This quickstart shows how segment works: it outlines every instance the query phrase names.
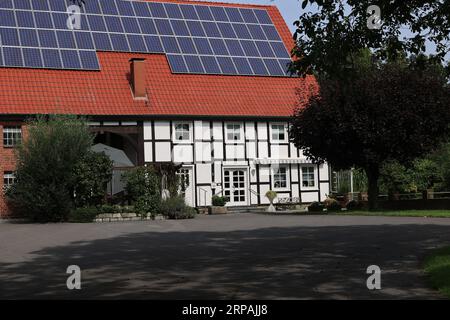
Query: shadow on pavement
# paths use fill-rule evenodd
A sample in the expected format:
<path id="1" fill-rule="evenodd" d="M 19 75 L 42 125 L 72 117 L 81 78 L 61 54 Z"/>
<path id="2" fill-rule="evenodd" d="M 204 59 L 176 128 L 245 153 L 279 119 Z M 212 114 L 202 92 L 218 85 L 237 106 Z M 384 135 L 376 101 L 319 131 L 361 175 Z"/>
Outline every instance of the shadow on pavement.
<path id="1" fill-rule="evenodd" d="M 420 268 L 420 261 L 429 250 L 450 243 L 450 226 L 424 225 L 381 225 L 375 226 L 308 227 L 268 228 L 254 230 L 223 232 L 150 232 L 131 234 L 115 238 L 73 243 L 69 245 L 49 247 L 33 253 L 33 258 L 21 263 L 0 263 L 0 298 L 7 299 L 25 298 L 52 299 L 92 298 L 105 299 L 316 299 L 416 299 L 441 298 L 433 290 L 429 289 Z M 369 291 L 366 286 L 366 268 L 372 264 L 379 265 L 382 270 L 382 291 Z M 70 291 L 66 288 L 66 270 L 69 265 L 79 265 L 82 270 L 82 289 Z"/>

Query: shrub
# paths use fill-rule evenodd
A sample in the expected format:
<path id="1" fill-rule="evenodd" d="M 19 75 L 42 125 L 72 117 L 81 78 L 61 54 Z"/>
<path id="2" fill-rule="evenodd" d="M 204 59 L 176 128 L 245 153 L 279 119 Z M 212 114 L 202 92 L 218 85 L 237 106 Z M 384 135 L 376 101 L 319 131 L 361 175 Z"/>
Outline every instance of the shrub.
<path id="1" fill-rule="evenodd" d="M 196 211 L 195 209 L 186 205 L 184 197 L 180 196 L 177 196 L 169 198 L 161 203 L 159 213 L 171 219 L 191 219 L 195 217 Z"/>
<path id="2" fill-rule="evenodd" d="M 353 210 L 360 210 L 362 208 L 362 204 L 360 202 L 355 200 L 352 200 L 348 202 L 346 206 L 346 209 L 350 211 Z"/>
<path id="3" fill-rule="evenodd" d="M 225 206 L 227 202 L 228 202 L 226 197 L 214 195 L 212 198 L 212 205 L 215 206 L 221 207 Z"/>
<path id="4" fill-rule="evenodd" d="M 71 211 L 68 216 L 68 221 L 70 222 L 85 223 L 92 222 L 96 217 L 99 212 L 99 210 L 95 207 L 85 207 L 81 208 L 78 208 Z"/>
<path id="5" fill-rule="evenodd" d="M 338 201 L 335 199 L 331 198 L 327 198 L 324 202 L 324 205 L 328 212 L 329 211 L 340 211 L 342 208 Z"/>
<path id="6" fill-rule="evenodd" d="M 102 205 L 99 210 L 101 214 L 102 213 L 113 213 L 114 209 L 113 210 L 113 206 L 109 205 Z"/>
<path id="7" fill-rule="evenodd" d="M 86 121 L 78 119 L 74 116 L 54 116 L 40 117 L 33 121 L 28 121 L 28 135 L 16 149 L 16 156 L 17 168 L 16 172 L 17 182 L 9 189 L 7 196 L 23 216 L 35 221 L 46 222 L 66 221 L 70 212 L 75 207 L 74 200 L 74 193 L 76 181 L 75 168 L 85 157 L 89 153 L 93 140 Z"/>
<path id="8" fill-rule="evenodd" d="M 138 167 L 126 172 L 123 176 L 123 180 L 127 183 L 125 188 L 128 197 L 132 204 L 134 205 L 136 213 L 142 216 L 146 216 L 148 212 L 153 213 L 158 212 L 161 201 L 160 186 L 160 179 L 153 167 Z"/>
<path id="9" fill-rule="evenodd" d="M 319 202 L 313 202 L 307 207 L 309 212 L 323 212 L 323 210 L 325 207 L 324 205 Z"/>
<path id="10" fill-rule="evenodd" d="M 106 193 L 107 185 L 111 180 L 113 169 L 113 162 L 106 154 L 89 151 L 77 164 L 74 169 L 74 193 L 75 195 L 74 200 L 76 207 L 95 206 L 104 203 Z"/>

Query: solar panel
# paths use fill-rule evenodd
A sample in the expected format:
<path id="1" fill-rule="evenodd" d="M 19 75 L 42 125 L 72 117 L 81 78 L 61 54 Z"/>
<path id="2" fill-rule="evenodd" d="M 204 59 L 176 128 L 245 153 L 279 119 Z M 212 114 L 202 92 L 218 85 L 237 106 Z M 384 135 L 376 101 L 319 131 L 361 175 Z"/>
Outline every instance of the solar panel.
<path id="1" fill-rule="evenodd" d="M 235 57 L 237 58 L 233 58 L 233 61 L 239 73 L 239 74 L 246 75 L 253 75 L 253 73 L 250 65 L 247 59 L 248 58 L 243 58 Z"/>
<path id="2" fill-rule="evenodd" d="M 197 53 L 193 40 L 190 38 L 184 38 L 180 37 L 179 39 L 178 37 L 178 42 L 181 49 L 181 52 L 187 54 L 197 54 Z"/>
<path id="3" fill-rule="evenodd" d="M 215 20 L 218 21 L 224 21 L 228 22 L 229 20 L 227 16 L 224 8 L 222 7 L 215 6 L 211 6 L 210 9 Z"/>
<path id="4" fill-rule="evenodd" d="M 94 45 L 91 35 L 89 32 L 79 32 L 75 33 L 75 38 L 77 46 L 80 49 L 93 49 L 95 48 Z"/>
<path id="5" fill-rule="evenodd" d="M 52 30 L 38 30 L 38 35 L 40 43 L 42 47 L 55 48 L 59 47 L 58 46 L 56 36 L 56 32 Z"/>
<path id="6" fill-rule="evenodd" d="M 213 74 L 220 74 L 221 72 L 221 70 L 215 57 L 213 56 L 200 56 L 200 58 L 202 62 L 205 69 L 206 73 Z"/>
<path id="7" fill-rule="evenodd" d="M 43 62 L 41 56 L 40 50 L 35 48 L 23 48 L 24 66 L 29 67 L 39 68 L 43 67 Z"/>
<path id="8" fill-rule="evenodd" d="M 124 29 L 124 31 L 127 33 L 137 33 L 137 34 L 141 33 L 141 32 L 137 19 L 132 17 L 124 17 L 122 18 L 122 22 Z"/>
<path id="9" fill-rule="evenodd" d="M 208 6 L 196 6 L 196 11 L 198 15 L 201 20 L 210 21 L 214 21 L 214 18 Z"/>
<path id="10" fill-rule="evenodd" d="M 21 49 L 16 47 L 3 47 L 4 62 L 6 66 L 13 66 L 18 67 L 23 66 L 23 62 L 22 58 Z"/>
<path id="11" fill-rule="evenodd" d="M 121 34 L 116 34 L 112 33 L 114 34 L 110 34 L 110 37 L 114 52 L 115 51 L 130 51 L 129 46 L 125 35 Z"/>
<path id="12" fill-rule="evenodd" d="M 62 68 L 62 62 L 60 54 L 58 50 L 52 49 L 43 49 L 42 52 L 44 67 L 49 68 L 54 68 L 58 69 Z"/>
<path id="13" fill-rule="evenodd" d="M 19 9 L 31 9 L 31 4 L 29 0 L 13 0 L 14 6 L 14 8 Z"/>
<path id="14" fill-rule="evenodd" d="M 237 38 L 236 34 L 231 24 L 229 23 L 217 23 L 218 27 L 221 32 L 223 38 Z"/>
<path id="15" fill-rule="evenodd" d="M 185 21 L 181 20 L 172 20 L 171 23 L 174 33 L 179 36 L 190 36 L 190 32 Z"/>
<path id="16" fill-rule="evenodd" d="M 183 15 L 178 5 L 178 4 L 169 3 L 165 3 L 164 5 L 168 16 L 170 18 L 179 19 L 183 19 Z"/>
<path id="17" fill-rule="evenodd" d="M 209 43 L 208 39 L 204 38 L 193 38 L 195 45 L 199 54 L 209 55 L 213 55 L 214 54 L 210 44 Z"/>
<path id="18" fill-rule="evenodd" d="M 169 62 L 172 72 L 179 73 L 186 73 L 189 71 L 188 70 L 182 55 L 177 55 L 167 54 L 167 58 Z"/>
<path id="19" fill-rule="evenodd" d="M 196 21 L 187 21 L 187 24 L 189 29 L 192 36 L 201 37 L 205 37 L 206 35 L 204 30 L 200 22 Z"/>
<path id="20" fill-rule="evenodd" d="M 147 48 L 149 52 L 160 53 L 164 53 L 164 48 L 163 48 L 159 37 L 157 36 L 144 36 L 144 40 L 146 44 Z"/>
<path id="21" fill-rule="evenodd" d="M 130 50 L 133 52 L 147 52 L 147 48 L 146 48 L 144 40 L 142 35 L 127 35 L 128 41 L 130 46 Z"/>
<path id="22" fill-rule="evenodd" d="M 181 4 L 180 7 L 181 10 L 184 18 L 186 19 L 193 20 L 199 20 L 199 18 L 195 9 L 194 6 Z"/>
<path id="23" fill-rule="evenodd" d="M 38 47 L 39 45 L 38 36 L 36 30 L 32 29 L 19 29 L 20 42 L 22 46 L 33 47 Z"/>
<path id="24" fill-rule="evenodd" d="M 229 55 L 227 48 L 223 39 L 218 39 L 212 38 L 211 40 L 210 38 L 210 43 L 214 52 L 215 55 Z"/>
<path id="25" fill-rule="evenodd" d="M 46 28 L 50 29 L 54 28 L 51 15 L 49 12 L 34 12 L 34 16 L 36 23 L 36 27 L 39 28 Z"/>
<path id="26" fill-rule="evenodd" d="M 188 55 L 186 55 L 184 56 L 186 64 L 190 73 L 203 73 L 205 72 L 200 59 L 198 56 Z"/>
<path id="27" fill-rule="evenodd" d="M 35 26 L 32 12 L 30 11 L 16 11 L 16 13 L 17 25 L 20 27 L 24 27 L 35 28 Z"/>
<path id="28" fill-rule="evenodd" d="M 235 67 L 231 58 L 229 57 L 217 57 L 217 61 L 218 61 L 220 67 L 221 67 L 223 75 L 224 74 L 231 74 L 229 75 L 237 74 L 237 71 Z"/>
<path id="29" fill-rule="evenodd" d="M 253 70 L 256 75 L 267 75 L 269 74 L 262 59 L 258 58 L 248 58 L 249 62 Z"/>
<path id="30" fill-rule="evenodd" d="M 230 74 L 273 76 L 286 76 L 286 66 L 290 61 L 290 55 L 271 19 L 267 9 L 245 8 L 215 5 L 184 4 L 127 0 L 87 0 L 82 8 L 81 21 L 81 30 L 68 30 L 69 15 L 66 11 L 68 6 L 74 3 L 70 0 L 0 0 L 0 41 L 1 47 L 0 66 L 97 70 L 100 68 L 96 51 L 138 52 L 166 54 L 173 73 L 185 73 Z"/>
<path id="31" fill-rule="evenodd" d="M 80 58 L 82 65 L 83 69 L 88 69 L 95 70 L 99 69 L 99 65 L 97 57 L 95 52 L 91 51 L 80 51 Z"/>
<path id="32" fill-rule="evenodd" d="M 14 26 L 16 25 L 13 11 L 9 10 L 0 10 L 0 26 Z"/>
<path id="33" fill-rule="evenodd" d="M 157 34 L 156 26 L 155 25 L 153 19 L 147 18 L 139 18 L 138 21 L 139 24 L 142 32 L 144 34 Z"/>
<path id="34" fill-rule="evenodd" d="M 70 69 L 81 69 L 81 64 L 79 56 L 77 51 L 73 50 L 61 50 L 61 55 L 63 64 L 65 68 Z"/>

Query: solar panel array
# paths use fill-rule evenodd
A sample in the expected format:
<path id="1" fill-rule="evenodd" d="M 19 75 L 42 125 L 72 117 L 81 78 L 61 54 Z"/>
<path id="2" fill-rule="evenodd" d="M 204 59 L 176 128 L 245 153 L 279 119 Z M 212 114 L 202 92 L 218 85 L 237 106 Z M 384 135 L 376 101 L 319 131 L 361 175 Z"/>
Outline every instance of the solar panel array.
<path id="1" fill-rule="evenodd" d="M 99 70 L 100 67 L 96 51 L 104 51 L 166 54 L 172 73 L 274 76 L 287 76 L 287 65 L 291 60 L 287 50 L 267 11 L 260 9 L 123 0 L 88 0 L 82 8 L 81 21 L 81 29 L 68 29 L 67 22 L 69 15 L 66 8 L 74 3 L 69 0 L 0 0 L 0 66 L 12 67 Z"/>

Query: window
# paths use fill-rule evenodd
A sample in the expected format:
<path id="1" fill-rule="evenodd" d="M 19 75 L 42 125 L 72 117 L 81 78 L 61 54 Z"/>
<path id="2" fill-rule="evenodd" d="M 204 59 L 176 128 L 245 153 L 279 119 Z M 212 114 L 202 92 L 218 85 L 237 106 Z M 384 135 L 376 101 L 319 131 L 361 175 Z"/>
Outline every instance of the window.
<path id="1" fill-rule="evenodd" d="M 13 172 L 9 171 L 5 171 L 4 174 L 3 191 L 5 192 L 16 182 L 16 178 Z"/>
<path id="2" fill-rule="evenodd" d="M 285 126 L 282 124 L 272 124 L 271 127 L 271 135 L 272 141 L 286 141 L 287 135 L 286 137 L 286 133 Z"/>
<path id="3" fill-rule="evenodd" d="M 310 188 L 315 187 L 315 171 L 314 167 L 310 166 L 306 167 L 302 167 L 302 186 L 306 188 Z"/>
<path id="4" fill-rule="evenodd" d="M 175 123 L 175 131 L 174 129 L 175 135 L 174 140 L 177 141 L 183 142 L 187 142 L 191 141 L 190 126 L 190 124 L 188 123 Z"/>
<path id="5" fill-rule="evenodd" d="M 287 174 L 287 168 L 285 167 L 276 167 L 278 168 L 274 168 L 273 175 L 273 185 L 274 189 L 283 189 L 288 187 L 287 182 L 288 179 Z"/>
<path id="6" fill-rule="evenodd" d="M 22 138 L 22 134 L 21 127 L 19 126 L 14 126 L 6 127 L 6 125 L 3 129 L 3 145 L 6 147 L 12 147 L 19 143 L 21 143 L 20 142 Z"/>
<path id="7" fill-rule="evenodd" d="M 227 141 L 231 141 L 229 142 L 235 141 L 237 142 L 242 140 L 242 133 L 241 131 L 242 129 L 240 124 L 228 124 L 226 125 L 227 133 Z"/>

